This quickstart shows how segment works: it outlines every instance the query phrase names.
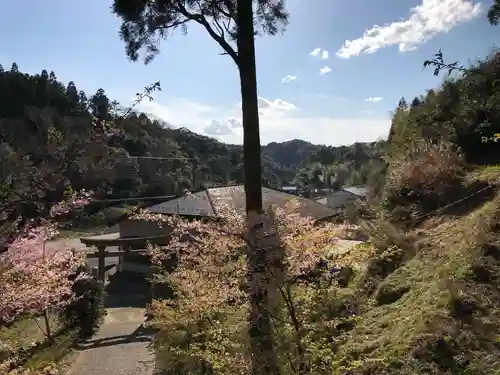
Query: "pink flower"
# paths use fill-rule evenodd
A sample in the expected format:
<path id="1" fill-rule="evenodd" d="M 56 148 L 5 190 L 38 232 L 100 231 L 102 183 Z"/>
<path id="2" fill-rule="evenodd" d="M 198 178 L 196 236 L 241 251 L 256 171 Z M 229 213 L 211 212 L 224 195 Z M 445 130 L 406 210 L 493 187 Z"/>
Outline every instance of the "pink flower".
<path id="1" fill-rule="evenodd" d="M 72 292 L 73 284 L 78 280 L 71 280 L 71 278 L 85 261 L 83 257 L 75 254 L 68 248 L 60 249 L 46 246 L 47 242 L 57 234 L 55 223 L 48 221 L 34 228 L 29 224 L 19 232 L 17 237 L 11 244 L 6 252 L 0 254 L 0 307 L 0 322 L 9 322 L 24 314 L 37 314 L 48 308 L 59 308 L 71 303 L 74 297 Z M 51 211 L 54 217 L 62 212 L 68 212 L 74 207 L 88 203 L 88 198 L 73 199 L 70 197 L 69 201 L 62 202 L 56 205 Z"/>

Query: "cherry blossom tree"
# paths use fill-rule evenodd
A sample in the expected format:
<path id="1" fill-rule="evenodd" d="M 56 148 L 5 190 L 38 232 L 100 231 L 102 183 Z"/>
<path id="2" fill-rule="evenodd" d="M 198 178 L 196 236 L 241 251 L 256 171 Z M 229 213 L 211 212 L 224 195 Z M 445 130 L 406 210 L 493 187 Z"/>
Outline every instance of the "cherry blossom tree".
<path id="1" fill-rule="evenodd" d="M 173 288 L 175 294 L 172 298 L 154 300 L 151 307 L 154 325 L 160 327 L 159 337 L 168 336 L 169 343 L 180 331 L 191 338 L 187 355 L 200 358 L 218 374 L 250 374 L 254 354 L 249 341 L 250 333 L 244 329 L 252 302 L 248 295 L 251 289 L 253 277 L 244 266 L 247 253 L 254 251 L 245 228 L 245 217 L 226 207 L 218 212 L 224 218 L 219 222 L 187 221 L 178 216 L 169 216 L 150 213 L 146 210 L 139 211 L 132 218 L 154 222 L 170 233 L 168 246 L 150 248 L 152 263 L 157 266 L 158 278 Z M 306 373 L 306 354 L 304 339 L 306 312 L 297 303 L 295 292 L 300 286 L 318 275 L 327 274 L 333 269 L 325 258 L 329 248 L 333 247 L 339 238 L 345 238 L 349 232 L 356 230 L 357 226 L 326 223 L 318 226 L 311 218 L 299 216 L 297 202 L 292 202 L 285 207 L 268 209 L 267 216 L 273 225 L 266 229 L 266 236 L 261 243 L 267 243 L 266 251 L 270 254 L 265 273 L 270 277 L 260 281 L 266 288 L 270 302 L 269 306 L 275 332 L 278 328 L 276 320 L 286 321 L 284 330 L 293 338 L 294 350 L 297 354 L 297 373 Z M 176 267 L 165 272 L 165 261 L 175 259 Z M 185 350 L 183 345 L 172 348 L 173 352 Z M 227 320 L 237 322 L 231 325 L 224 324 Z"/>
<path id="2" fill-rule="evenodd" d="M 23 315 L 34 315 L 43 314 L 45 319 L 45 333 L 48 339 L 52 341 L 52 333 L 49 325 L 48 314 L 49 309 L 62 308 L 73 301 L 72 286 L 85 274 L 81 274 L 76 278 L 72 277 L 85 262 L 84 258 L 70 249 L 45 246 L 57 233 L 56 222 L 59 218 L 74 209 L 87 205 L 90 201 L 90 192 L 82 192 L 69 194 L 65 200 L 51 207 L 50 218 L 28 223 L 16 233 L 16 237 L 7 250 L 0 255 L 0 318 L 0 322 L 7 323 L 11 322 Z"/>

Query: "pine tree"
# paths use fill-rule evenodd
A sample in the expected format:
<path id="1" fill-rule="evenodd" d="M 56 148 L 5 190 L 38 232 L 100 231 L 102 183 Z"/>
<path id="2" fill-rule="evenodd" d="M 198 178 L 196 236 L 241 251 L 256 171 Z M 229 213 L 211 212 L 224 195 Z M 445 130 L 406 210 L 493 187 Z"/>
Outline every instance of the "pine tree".
<path id="1" fill-rule="evenodd" d="M 406 109 L 404 110 L 408 109 L 408 105 L 406 99 L 403 97 L 402 96 L 398 104 L 398 108 L 401 109 Z"/>
<path id="2" fill-rule="evenodd" d="M 159 52 L 158 39 L 166 37 L 179 27 L 186 32 L 188 23 L 195 23 L 204 28 L 238 67 L 240 81 L 242 104 L 243 138 L 246 206 L 250 243 L 259 238 L 258 230 L 263 227 L 262 174 L 260 137 L 254 38 L 257 33 L 262 32 L 274 35 L 288 23 L 288 15 L 284 7 L 284 0 L 202 0 L 196 1 L 172 0 L 156 1 L 114 0 L 113 12 L 122 19 L 121 36 L 126 43 L 127 55 L 133 60 L 138 60 L 140 50 L 146 50 L 145 63 L 149 62 Z M 258 281 L 265 278 L 260 270 L 265 269 L 269 256 L 264 250 L 252 250 L 249 256 L 249 275 L 254 278 L 257 290 L 250 293 L 252 304 L 251 320 L 252 328 L 250 332 L 254 374 L 262 375 L 279 373 L 271 324 L 271 315 L 267 310 L 269 302 L 265 289 Z"/>
<path id="3" fill-rule="evenodd" d="M 70 113 L 74 113 L 78 112 L 79 96 L 78 91 L 74 82 L 70 81 L 67 86 L 66 91 L 66 97 L 68 101 L 69 111 Z"/>
<path id="4" fill-rule="evenodd" d="M 106 95 L 104 89 L 101 88 L 97 90 L 96 94 L 93 95 L 90 100 L 90 104 L 92 111 L 93 116 L 97 117 L 98 119 L 103 120 L 107 119 L 108 115 L 109 107 L 109 99 Z"/>
<path id="5" fill-rule="evenodd" d="M 422 104 L 421 100 L 417 97 L 416 97 L 412 100 L 411 104 L 411 108 L 416 108 L 422 105 Z"/>

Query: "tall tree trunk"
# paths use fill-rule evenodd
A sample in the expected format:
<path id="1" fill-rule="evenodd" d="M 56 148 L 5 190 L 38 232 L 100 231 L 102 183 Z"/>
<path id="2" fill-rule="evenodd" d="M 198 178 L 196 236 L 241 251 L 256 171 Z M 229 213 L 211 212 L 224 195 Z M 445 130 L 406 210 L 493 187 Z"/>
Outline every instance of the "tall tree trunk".
<path id="1" fill-rule="evenodd" d="M 237 44 L 242 103 L 243 141 L 246 204 L 249 246 L 249 253 L 247 259 L 247 277 L 249 285 L 249 298 L 251 309 L 249 320 L 249 330 L 252 360 L 252 371 L 254 375 L 274 375 L 279 373 L 278 362 L 276 353 L 270 313 L 269 288 L 268 255 L 265 242 L 264 231 L 269 227 L 264 222 L 262 198 L 261 154 L 257 88 L 252 0 L 239 0 L 237 11 L 238 39 Z"/>

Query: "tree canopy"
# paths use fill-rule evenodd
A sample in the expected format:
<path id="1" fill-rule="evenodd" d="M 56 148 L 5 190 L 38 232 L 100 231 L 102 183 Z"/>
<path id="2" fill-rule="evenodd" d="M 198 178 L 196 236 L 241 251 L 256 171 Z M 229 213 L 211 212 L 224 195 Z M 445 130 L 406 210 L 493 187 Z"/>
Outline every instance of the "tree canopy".
<path id="1" fill-rule="evenodd" d="M 145 63 L 150 62 L 159 51 L 159 41 L 168 37 L 176 31 L 187 33 L 189 22 L 196 23 L 205 29 L 208 33 L 220 46 L 225 54 L 229 55 L 235 63 L 239 65 L 238 51 L 235 45 L 238 33 L 236 24 L 238 8 L 238 0 L 177 0 L 143 1 L 115 0 L 113 6 L 113 12 L 122 19 L 120 34 L 126 45 L 126 51 L 129 58 L 135 61 L 140 57 L 140 51 L 144 52 Z M 257 0 L 255 10 L 256 34 L 262 33 L 275 34 L 284 28 L 288 22 L 288 14 L 285 9 L 283 0 L 270 1 L 266 0 Z"/>

